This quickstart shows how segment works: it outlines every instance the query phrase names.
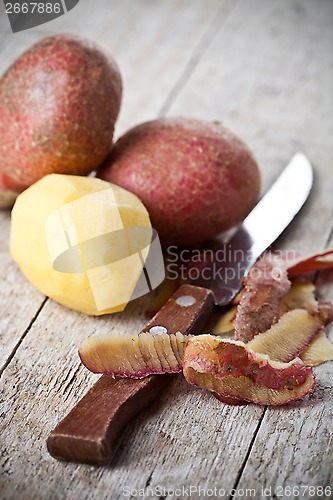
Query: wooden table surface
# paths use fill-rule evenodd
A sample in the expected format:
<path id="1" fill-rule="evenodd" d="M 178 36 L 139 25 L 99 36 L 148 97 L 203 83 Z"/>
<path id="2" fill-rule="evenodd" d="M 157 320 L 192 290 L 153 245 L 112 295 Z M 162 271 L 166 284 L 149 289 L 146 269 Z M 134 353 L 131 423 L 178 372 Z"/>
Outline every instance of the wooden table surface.
<path id="1" fill-rule="evenodd" d="M 187 385 L 180 375 L 175 377 L 170 389 L 125 429 L 117 443 L 111 462 L 103 467 L 58 462 L 47 453 L 45 442 L 49 432 L 97 379 L 82 366 L 77 355 L 78 344 L 90 334 L 117 331 L 137 331 L 146 321 L 147 299 L 139 299 L 121 314 L 96 319 L 70 311 L 47 299 L 29 285 L 9 256 L 8 249 L 10 214 L 3 211 L 0 215 L 1 384 L 2 388 L 0 499 L 114 499 L 147 497 L 157 498 L 209 498 L 269 498 L 320 498 L 320 486 L 333 486 L 333 364 L 328 363 L 316 369 L 317 386 L 314 392 L 302 401 L 278 409 L 256 406 L 232 407 L 221 404 L 209 394 Z M 38 28 L 12 35 L 0 1 L 0 72 L 4 71 L 21 52 L 39 38 L 55 32 L 81 33 L 98 41 L 116 57 L 124 79 L 124 97 L 116 135 L 137 123 L 163 115 L 183 115 L 223 122 L 246 141 L 256 156 L 262 172 L 262 193 L 268 188 L 295 152 L 303 151 L 313 164 L 315 173 L 314 189 L 306 206 L 278 242 L 278 247 L 310 252 L 333 246 L 333 2 L 329 0 L 82 0 L 69 14 Z M 333 298 L 333 274 L 326 273 L 321 279 L 320 294 L 328 300 Z M 290 491 L 295 486 L 316 488 Z"/>

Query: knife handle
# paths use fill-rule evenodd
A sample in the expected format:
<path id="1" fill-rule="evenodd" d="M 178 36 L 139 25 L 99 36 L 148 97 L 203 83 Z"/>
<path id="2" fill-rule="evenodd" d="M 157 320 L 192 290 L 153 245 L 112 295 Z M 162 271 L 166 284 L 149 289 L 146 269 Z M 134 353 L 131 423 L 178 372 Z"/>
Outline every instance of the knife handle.
<path id="1" fill-rule="evenodd" d="M 140 380 L 127 378 L 114 378 L 104 375 L 100 378 L 62 421 L 55 428 L 50 434 L 47 440 L 47 448 L 50 454 L 56 459 L 94 464 L 102 464 L 107 462 L 110 458 L 115 440 L 126 424 L 153 401 L 167 386 L 171 379 L 172 375 L 151 375 Z M 147 333 L 152 327 L 164 326 L 170 335 L 179 331 L 184 334 L 190 334 L 198 333 L 204 326 L 212 312 L 214 303 L 212 292 L 204 288 L 188 285 L 182 285 L 147 324 L 142 331 Z"/>

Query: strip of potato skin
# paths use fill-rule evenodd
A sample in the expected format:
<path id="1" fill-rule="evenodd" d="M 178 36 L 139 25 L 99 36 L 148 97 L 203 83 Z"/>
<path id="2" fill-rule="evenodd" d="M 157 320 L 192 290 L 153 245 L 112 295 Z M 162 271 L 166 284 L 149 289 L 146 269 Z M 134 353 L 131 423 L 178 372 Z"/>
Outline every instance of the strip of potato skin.
<path id="1" fill-rule="evenodd" d="M 257 352 L 269 354 L 271 358 L 280 361 L 289 361 L 298 355 L 312 340 L 316 334 L 313 330 L 311 320 L 311 331 L 309 331 L 309 324 L 305 330 L 297 331 L 294 345 L 290 345 L 288 341 L 291 332 L 285 332 L 278 323 L 265 332 L 254 336 L 252 349 Z M 311 281 L 303 279 L 299 279 L 292 282 L 290 289 L 282 298 L 279 305 L 279 311 L 280 321 L 283 314 L 297 308 L 306 309 L 309 313 L 314 314 L 318 312 L 318 303 L 315 297 L 315 286 Z M 237 304 L 221 315 L 219 319 L 215 324 L 212 331 L 212 335 L 219 335 L 223 337 L 233 335 L 233 322 L 236 316 L 237 308 L 241 298 L 242 292 L 239 292 L 238 297 Z M 226 404 L 237 405 L 247 404 L 247 402 L 241 400 L 214 394 L 220 401 Z M 273 351 L 267 350 L 273 347 Z M 286 355 L 290 351 L 290 356 Z M 298 325 L 289 325 L 292 327 Z"/>
<path id="2" fill-rule="evenodd" d="M 314 284 L 311 281 L 303 279 L 300 279 L 293 281 L 289 290 L 282 298 L 280 302 L 279 311 L 280 317 L 287 312 L 296 309 L 305 309 L 311 314 L 315 314 L 318 310 L 318 303 L 316 299 L 315 294 L 316 289 Z"/>
<path id="3" fill-rule="evenodd" d="M 217 338 L 210 335 L 200 335 L 190 339 L 186 345 L 183 358 L 183 368 L 187 364 L 197 371 L 204 373 L 213 373 L 216 377 L 221 378 L 228 376 L 236 378 L 243 376 L 249 378 L 257 385 L 276 390 L 285 389 L 292 389 L 303 384 L 308 376 L 310 369 L 306 367 L 300 358 L 296 358 L 288 363 L 283 363 L 272 360 L 266 355 L 254 352 L 243 342 Z"/>
<path id="4" fill-rule="evenodd" d="M 234 321 L 235 339 L 245 342 L 252 340 L 254 336 L 265 331 L 279 319 L 279 308 L 281 300 L 289 290 L 291 283 L 288 278 L 286 264 L 282 259 L 271 253 L 267 253 L 253 266 L 249 274 L 245 279 L 244 287 L 237 310 L 236 316 Z"/>
<path id="5" fill-rule="evenodd" d="M 325 325 L 330 324 L 333 320 L 333 307 L 332 303 L 324 301 L 316 301 L 316 287 L 311 281 L 304 279 L 298 279 L 293 281 L 290 289 L 286 295 L 282 299 L 280 303 L 280 316 L 293 309 L 306 309 L 311 315 L 320 312 L 325 318 Z"/>
<path id="6" fill-rule="evenodd" d="M 319 305 L 315 297 L 315 286 L 311 281 L 303 279 L 299 279 L 292 282 L 290 289 L 282 298 L 279 307 L 279 317 L 283 316 L 285 313 L 295 309 L 306 309 L 311 314 L 315 314 L 319 309 Z M 239 292 L 238 303 L 225 312 L 219 315 L 218 319 L 214 325 L 212 331 L 212 335 L 232 335 L 234 327 L 233 323 L 235 319 L 237 311 L 237 307 L 241 298 L 241 292 Z M 321 309 L 324 309 L 329 317 L 332 309 L 332 305 L 328 303 L 321 303 Z"/>
<path id="7" fill-rule="evenodd" d="M 83 364 L 94 373 L 101 373 L 113 376 L 135 378 L 142 378 L 151 374 L 176 373 L 182 371 L 182 364 L 181 355 L 183 351 L 185 343 L 188 338 L 179 333 L 170 335 L 166 333 L 159 334 L 145 333 L 141 332 L 140 334 L 116 334 L 91 337 L 83 341 L 79 349 L 79 355 Z"/>
<path id="8" fill-rule="evenodd" d="M 270 359 L 286 363 L 295 358 L 309 346 L 312 341 L 322 329 L 325 322 L 325 318 L 320 312 L 312 315 L 305 309 L 295 309 L 286 313 L 279 319 L 278 323 L 274 324 L 269 330 L 254 337 L 251 341 L 246 344 L 248 348 L 257 353 L 268 354 Z"/>
<path id="9" fill-rule="evenodd" d="M 256 335 L 253 340 L 247 344 L 253 351 L 265 354 L 269 354 L 270 358 L 277 361 L 288 362 L 298 355 L 305 349 L 306 349 L 322 328 L 323 320 L 319 315 L 312 317 L 309 312 L 313 314 L 318 312 L 318 303 L 315 298 L 315 287 L 313 283 L 307 280 L 298 280 L 292 284 L 290 289 L 286 295 L 282 298 L 280 305 L 280 315 L 290 311 L 284 319 L 280 318 L 279 322 L 274 325 L 266 332 Z M 236 308 L 232 308 L 228 312 L 223 314 L 220 319 L 213 328 L 213 334 L 225 336 L 226 332 L 230 334 L 233 327 L 232 323 L 236 312 Z M 217 399 L 226 404 L 237 405 L 247 404 L 246 401 L 216 394 Z M 291 311 L 298 306 L 305 309 L 296 312 Z"/>
<path id="10" fill-rule="evenodd" d="M 322 325 L 332 321 L 331 314 L 332 304 L 318 304 L 315 295 L 315 285 L 310 281 L 303 279 L 299 279 L 292 283 L 291 288 L 281 300 L 279 308 L 279 312 L 281 316 L 278 322 L 265 332 L 257 335 L 247 344 L 253 351 L 264 354 L 268 354 L 272 360 L 287 362 L 298 356 L 302 351 L 306 350 L 311 343 L 322 329 Z M 232 329 L 232 324 L 235 314 L 234 307 L 225 313 L 216 324 L 212 333 L 217 335 L 221 330 L 221 335 L 225 334 L 227 330 Z M 325 360 L 322 350 L 320 355 L 308 357 L 308 366 L 314 366 L 320 363 L 321 359 Z M 225 403 L 234 404 L 241 404 L 240 400 L 229 398 L 224 398 L 217 395 L 218 399 Z M 320 362 L 316 364 L 316 358 Z M 328 341 L 326 338 L 326 347 Z"/>
<path id="11" fill-rule="evenodd" d="M 333 322 L 333 305 L 331 302 L 323 301 L 319 301 L 318 304 L 318 309 L 325 319 L 325 326 L 326 326 Z"/>
<path id="12" fill-rule="evenodd" d="M 307 349 L 306 349 L 301 353 L 300 358 L 302 359 L 306 366 L 314 367 L 328 361 L 333 361 L 333 344 L 329 341 L 323 328 L 314 339 Z"/>
<path id="13" fill-rule="evenodd" d="M 304 274 L 309 272 L 322 270 L 332 268 L 333 266 L 333 249 L 328 249 L 328 250 L 305 257 L 300 256 L 292 261 L 287 261 L 288 271 L 289 276 L 293 278 Z"/>
<path id="14" fill-rule="evenodd" d="M 222 398 L 231 398 L 236 401 L 244 401 L 251 402 L 262 405 L 282 405 L 300 399 L 310 392 L 315 387 L 315 380 L 311 369 L 306 369 L 306 378 L 302 384 L 291 388 L 289 387 L 282 388 L 278 390 L 259 385 L 249 378 L 243 375 L 238 377 L 227 375 L 219 378 L 216 373 L 207 372 L 207 368 L 212 366 L 212 359 L 207 361 L 202 352 L 198 360 L 198 356 L 194 363 L 193 356 L 193 352 L 188 355 L 188 348 L 192 341 L 191 339 L 186 346 L 183 361 L 183 373 L 188 383 L 209 390 L 216 396 L 221 396 Z"/>
<path id="15" fill-rule="evenodd" d="M 301 399 L 311 391 L 315 385 L 315 380 L 313 375 L 310 371 L 306 380 L 301 386 L 296 387 L 292 390 L 288 389 L 282 389 L 278 391 L 257 385 L 252 381 L 246 377 L 227 377 L 220 379 L 213 374 L 209 373 L 199 373 L 190 366 L 185 363 L 184 370 L 184 375 L 188 383 L 208 390 L 223 397 L 237 399 L 262 405 L 270 405 L 274 406 L 287 404 L 287 403 Z"/>

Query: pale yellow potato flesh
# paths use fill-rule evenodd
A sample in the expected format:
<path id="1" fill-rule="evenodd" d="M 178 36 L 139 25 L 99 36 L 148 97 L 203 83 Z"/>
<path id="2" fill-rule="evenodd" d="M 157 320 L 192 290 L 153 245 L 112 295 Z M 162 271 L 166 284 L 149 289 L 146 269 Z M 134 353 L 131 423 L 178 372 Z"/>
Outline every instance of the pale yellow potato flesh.
<path id="1" fill-rule="evenodd" d="M 152 232 L 148 212 L 140 200 L 133 194 L 119 187 L 97 178 L 53 174 L 46 176 L 19 195 L 12 211 L 12 224 L 10 244 L 11 255 L 31 284 L 44 294 L 63 305 L 89 315 L 99 315 L 122 311 L 129 301 L 142 272 L 142 262 L 147 258 Z M 142 249 L 141 261 L 128 236 L 128 227 L 148 228 L 137 236 L 135 244 Z M 56 269 L 58 262 L 71 272 L 61 272 Z M 94 243 L 94 239 L 98 238 L 98 249 Z M 62 261 L 56 259 L 61 254 Z M 74 252 L 65 252 L 69 249 Z"/>

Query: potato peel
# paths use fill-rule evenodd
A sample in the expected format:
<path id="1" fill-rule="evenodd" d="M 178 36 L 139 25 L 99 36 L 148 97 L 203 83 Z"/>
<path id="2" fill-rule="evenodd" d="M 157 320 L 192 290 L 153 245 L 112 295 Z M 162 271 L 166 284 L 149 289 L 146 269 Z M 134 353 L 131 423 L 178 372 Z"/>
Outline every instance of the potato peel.
<path id="1" fill-rule="evenodd" d="M 318 309 L 321 313 L 323 316 L 325 320 L 325 326 L 326 326 L 333 322 L 333 304 L 329 302 L 323 301 L 319 301 L 318 304 Z"/>
<path id="2" fill-rule="evenodd" d="M 284 314 L 277 323 L 273 325 L 270 329 L 265 332 L 254 337 L 251 341 L 247 343 L 247 347 L 258 353 L 268 354 L 271 359 L 282 362 L 288 362 L 297 356 L 309 346 L 311 342 L 322 329 L 325 322 L 325 318 L 320 312 L 312 316 L 307 310 L 301 309 L 294 309 Z"/>
<path id="3" fill-rule="evenodd" d="M 284 261 L 273 254 L 268 252 L 253 266 L 250 273 L 245 279 L 244 287 L 237 310 L 236 316 L 234 321 L 235 335 L 235 339 L 247 342 L 251 340 L 254 336 L 267 330 L 274 323 L 279 319 L 279 312 L 280 302 L 282 298 L 289 290 L 291 283 L 288 278 L 286 265 Z"/>
<path id="4" fill-rule="evenodd" d="M 315 385 L 315 380 L 312 372 L 308 374 L 307 378 L 303 385 L 296 387 L 292 390 L 288 389 L 283 389 L 279 391 L 256 385 L 253 381 L 243 376 L 238 378 L 232 377 L 227 377 L 220 379 L 213 374 L 209 373 L 202 373 L 196 372 L 192 367 L 186 367 L 184 374 L 187 381 L 192 385 L 206 389 L 221 396 L 231 397 L 237 399 L 262 405 L 270 405 L 274 406 L 287 404 L 287 403 L 301 399 L 311 391 Z"/>
<path id="5" fill-rule="evenodd" d="M 326 361 L 333 360 L 333 346 L 328 340 L 324 332 L 324 326 L 332 322 L 333 318 L 333 307 L 331 303 L 317 301 L 315 295 L 315 284 L 302 278 L 292 282 L 288 289 L 289 278 L 301 275 L 305 272 L 321 269 L 333 266 L 333 250 L 328 251 L 306 258 L 298 257 L 292 262 L 269 253 L 254 266 L 255 274 L 250 274 L 246 279 L 233 324 L 235 328 L 235 339 L 247 342 L 246 347 L 255 352 L 268 355 L 271 360 L 287 363 L 300 356 L 306 365 L 311 367 Z M 227 394 L 223 391 L 220 383 L 215 395 L 223 402 L 227 404 L 240 404 L 241 399 L 248 400 L 236 390 Z M 232 313 L 219 321 L 222 327 L 232 320 Z M 275 275 L 278 279 L 274 281 L 273 270 L 275 265 Z M 270 323 L 270 327 L 264 330 L 263 326 Z M 221 328 L 218 322 L 217 327 Z"/>
<path id="6" fill-rule="evenodd" d="M 318 303 L 315 297 L 315 285 L 311 281 L 303 279 L 300 279 L 293 281 L 289 290 L 282 298 L 280 302 L 279 311 L 279 315 L 281 316 L 287 312 L 296 309 L 305 309 L 311 314 L 318 312 Z"/>
<path id="7" fill-rule="evenodd" d="M 292 261 L 287 261 L 288 274 L 290 278 L 294 278 L 313 271 L 318 271 L 333 268 L 333 249 L 329 249 L 319 253 L 313 254 L 307 257 L 299 257 Z"/>
<path id="8" fill-rule="evenodd" d="M 183 367 L 187 363 L 191 362 L 191 367 L 200 372 L 214 373 L 219 378 L 230 376 L 236 377 L 245 376 L 251 378 L 255 383 L 272 389 L 291 388 L 302 384 L 306 377 L 306 369 L 303 363 L 298 357 L 287 363 L 278 362 L 273 360 L 268 356 L 264 354 L 254 352 L 245 344 L 240 341 L 225 339 L 221 339 L 208 334 L 205 334 L 194 337 L 187 342 L 184 353 L 183 360 Z"/>
<path id="9" fill-rule="evenodd" d="M 272 360 L 266 355 L 255 353 L 243 342 L 219 339 L 210 335 L 201 335 L 190 339 L 186 345 L 183 358 L 183 372 L 186 379 L 189 383 L 209 390 L 219 396 L 231 398 L 261 404 L 275 405 L 284 404 L 302 397 L 312 389 L 315 383 L 311 368 L 306 368 L 301 359 L 296 358 L 288 363 L 283 363 Z"/>
<path id="10" fill-rule="evenodd" d="M 212 335 L 185 336 L 180 333 L 172 335 L 163 332 L 120 335 L 115 334 L 90 338 L 82 343 L 79 352 L 82 361 L 90 371 L 115 376 L 141 378 L 151 374 L 174 373 L 183 371 L 186 380 L 191 384 L 208 390 L 221 402 L 231 405 L 243 405 L 251 402 L 262 405 L 282 405 L 302 398 L 314 388 L 316 382 L 311 368 L 326 361 L 333 361 L 333 346 L 326 336 L 324 327 L 333 321 L 333 305 L 328 302 L 317 302 L 315 294 L 316 287 L 310 280 L 298 279 L 291 282 L 288 278 L 304 271 L 320 269 L 324 261 L 326 268 L 330 259 L 333 267 L 333 250 L 293 262 L 269 253 L 255 265 L 245 281 L 245 285 L 228 311 L 220 315 L 212 330 Z"/>
<path id="11" fill-rule="evenodd" d="M 113 376 L 135 378 L 139 379 L 152 374 L 175 373 L 182 371 L 182 354 L 185 343 L 188 338 L 178 332 L 175 334 L 142 332 L 139 334 L 116 334 L 91 337 L 83 341 L 79 349 L 79 355 L 83 364 L 94 373 L 101 373 Z"/>
<path id="12" fill-rule="evenodd" d="M 314 367 L 328 361 L 333 361 L 333 344 L 329 340 L 326 335 L 324 329 L 322 329 L 315 338 L 309 346 L 300 354 L 300 358 L 302 359 L 306 366 Z"/>

